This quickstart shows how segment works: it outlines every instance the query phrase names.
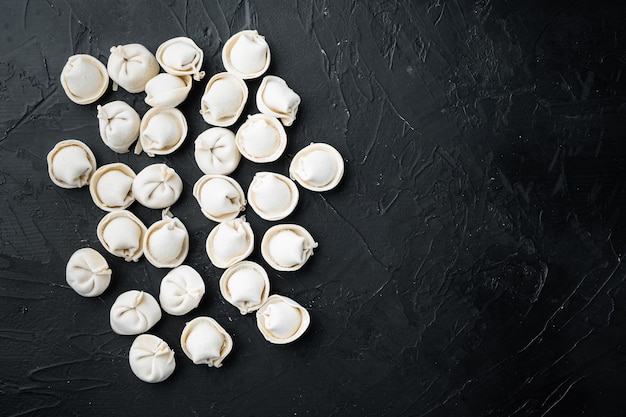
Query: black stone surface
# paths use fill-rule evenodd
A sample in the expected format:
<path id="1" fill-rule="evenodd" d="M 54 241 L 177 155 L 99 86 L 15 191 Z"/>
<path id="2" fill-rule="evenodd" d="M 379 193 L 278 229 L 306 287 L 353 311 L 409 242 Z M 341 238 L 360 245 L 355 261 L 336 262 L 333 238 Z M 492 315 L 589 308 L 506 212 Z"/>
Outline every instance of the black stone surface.
<path id="1" fill-rule="evenodd" d="M 622 2 L 448 0 L 379 2 L 375 1 L 15 1 L 3 0 L 0 21 L 0 416 L 80 415 L 285 416 L 618 416 L 626 414 L 623 389 L 626 383 L 626 269 L 621 261 L 626 249 L 625 182 L 626 13 Z M 313 323 L 303 338 L 287 346 L 270 345 L 261 337 L 252 316 L 242 316 L 220 297 L 217 281 L 222 271 L 210 265 L 203 243 L 214 224 L 203 216 L 190 190 L 201 174 L 193 159 L 193 139 L 208 127 L 198 112 L 201 93 L 210 75 L 223 70 L 220 55 L 225 40 L 242 29 L 257 29 L 269 42 L 273 58 L 269 73 L 283 77 L 303 99 L 295 124 L 288 129 L 289 144 L 282 160 L 262 166 L 244 160 L 232 176 L 246 188 L 257 169 L 286 173 L 291 156 L 312 141 L 328 142 L 346 159 L 346 175 L 337 190 L 319 194 L 302 190 L 299 208 L 286 220 L 305 226 L 320 244 L 304 269 L 294 273 L 269 272 L 273 291 L 293 298 L 309 309 Z M 105 213 L 93 204 L 87 189 L 67 190 L 56 187 L 47 176 L 46 155 L 58 140 L 80 138 L 93 149 L 99 165 L 120 160 L 138 171 L 149 163 L 166 162 L 184 179 L 185 192 L 171 210 L 191 232 L 191 246 L 187 262 L 204 276 L 208 291 L 198 309 L 183 317 L 165 316 L 151 332 L 165 339 L 176 352 L 177 370 L 161 384 L 144 384 L 133 375 L 126 359 L 133 337 L 115 335 L 108 325 L 109 308 L 122 290 L 141 289 L 156 295 L 165 272 L 144 261 L 131 265 L 106 253 L 96 238 L 96 224 Z M 140 42 L 154 52 L 160 43 L 177 36 L 189 36 L 204 50 L 206 78 L 197 84 L 181 107 L 191 127 L 184 147 L 168 157 L 113 153 L 99 139 L 95 106 L 120 98 L 144 114 L 143 95 L 110 91 L 93 105 L 78 106 L 65 97 L 58 78 L 69 55 L 88 52 L 105 63 L 112 45 Z M 212 315 L 232 335 L 235 348 L 219 370 L 195 365 L 183 355 L 178 338 L 185 322 L 198 315 Z M 68 256 L 85 245 L 103 252 L 114 273 L 111 287 L 99 298 L 83 299 L 66 285 L 64 271 Z M 258 240 L 252 259 L 263 263 L 257 244 L 270 224 L 246 210 Z M 160 218 L 160 212 L 133 205 L 130 209 L 148 225 Z M 252 100 L 246 113 L 257 111 Z M 248 82 L 254 92 L 259 80 Z"/>

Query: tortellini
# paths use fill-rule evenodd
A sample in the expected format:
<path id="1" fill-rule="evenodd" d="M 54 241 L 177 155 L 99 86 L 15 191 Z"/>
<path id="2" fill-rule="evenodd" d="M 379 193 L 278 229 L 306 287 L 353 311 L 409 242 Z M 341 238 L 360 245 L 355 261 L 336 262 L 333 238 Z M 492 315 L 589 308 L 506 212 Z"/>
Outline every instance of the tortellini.
<path id="1" fill-rule="evenodd" d="M 110 54 L 107 64 L 107 69 L 109 76 L 114 82 L 113 90 L 117 90 L 115 83 L 130 93 L 138 93 L 144 91 L 147 82 L 159 73 L 159 65 L 154 55 L 146 48 L 140 44 L 135 43 L 131 44 L 115 46 L 110 49 Z"/>
<path id="2" fill-rule="evenodd" d="M 233 172 L 237 167 L 241 159 L 241 155 L 235 143 L 235 134 L 228 129 L 219 127 L 214 127 L 208 129 L 200 134 L 195 141 L 195 148 L 194 155 L 197 165 L 204 174 L 210 174 L 227 175 Z"/>
<path id="3" fill-rule="evenodd" d="M 299 96 L 287 85 L 286 81 L 281 78 L 274 76 L 265 76 L 262 81 L 257 91 L 256 100 L 257 107 L 260 112 L 280 119 L 283 125 L 287 126 L 291 126 L 295 119 L 301 100 Z"/>
<path id="4" fill-rule="evenodd" d="M 250 205 L 257 214 L 262 218 L 266 220 L 274 221 L 283 219 L 293 212 L 298 203 L 299 197 L 299 193 L 297 187 L 293 181 L 282 175 L 270 172 L 257 172 L 254 177 L 248 189 L 248 200 Z"/>
<path id="5" fill-rule="evenodd" d="M 181 195 L 183 187 L 182 180 L 175 170 L 165 164 L 151 164 L 140 171 L 136 176 L 132 185 L 132 192 L 137 202 L 148 208 L 159 209 L 163 209 L 169 207 L 175 203 Z"/>
<path id="6" fill-rule="evenodd" d="M 242 187 L 232 178 L 221 175 L 204 175 L 195 184 L 193 190 L 193 194 L 200 206 L 202 213 L 208 218 L 217 222 L 225 221 L 235 219 L 241 211 L 245 209 L 246 201 Z"/>
<path id="7" fill-rule="evenodd" d="M 188 313 L 197 307 L 205 293 L 205 285 L 203 280 L 199 273 L 189 265 L 181 265 L 168 272 L 162 280 L 160 286 L 159 300 L 162 309 L 170 315 L 180 316 Z"/>
<path id="8" fill-rule="evenodd" d="M 272 227 L 265 232 L 261 244 L 261 253 L 266 262 L 273 268 L 279 271 L 294 271 L 300 269 L 313 254 L 313 249 L 317 247 L 318 245 L 308 231 L 301 226 L 294 224 L 281 224 Z"/>
<path id="9" fill-rule="evenodd" d="M 86 247 L 78 250 L 73 253 L 69 259 L 66 266 L 66 281 L 75 292 L 84 297 L 95 297 L 101 295 L 108 287 L 110 283 L 112 272 L 104 257 L 100 253 L 94 249 Z"/>
<path id="10" fill-rule="evenodd" d="M 214 75 L 209 81 L 206 86 L 204 94 L 201 99 L 201 108 L 200 112 L 205 121 L 211 125 L 223 127 L 233 125 L 237 120 L 241 114 L 245 106 L 248 96 L 248 90 L 247 86 L 243 80 L 235 75 L 225 72 Z"/>
<path id="11" fill-rule="evenodd" d="M 219 268 L 227 268 L 244 259 L 252 252 L 254 244 L 254 236 L 250 224 L 246 222 L 244 216 L 233 220 L 222 222 L 213 228 L 209 234 L 206 243 L 206 250 L 209 258 L 214 265 Z"/>
<path id="12" fill-rule="evenodd" d="M 134 339 L 129 351 L 129 364 L 132 371 L 140 380 L 150 383 L 159 383 L 169 378 L 175 369 L 176 365 L 174 352 L 164 340 L 154 335 L 148 334 L 141 334 Z"/>
<path id="13" fill-rule="evenodd" d="M 236 144 L 241 154 L 247 159 L 254 162 L 261 163 L 271 162 L 277 160 L 283 153 L 287 144 L 287 138 L 285 130 L 279 121 L 275 118 L 261 113 L 249 116 L 245 123 L 240 126 L 236 134 Z"/>
<path id="14" fill-rule="evenodd" d="M 155 298 L 150 294 L 143 291 L 135 290 L 129 290 L 119 295 L 113 304 L 110 311 L 110 326 L 115 333 L 122 335 L 135 335 L 143 333 L 147 331 L 151 328 L 160 320 L 162 315 L 160 307 Z"/>
<path id="15" fill-rule="evenodd" d="M 156 52 L 156 59 L 164 70 L 168 73 L 175 75 L 191 75 L 196 81 L 200 81 L 204 77 L 205 73 L 201 69 L 203 62 L 203 51 L 196 44 L 193 40 L 187 37 L 178 37 L 169 40 L 160 45 Z"/>
<path id="16" fill-rule="evenodd" d="M 256 314 L 257 324 L 260 331 L 267 341 L 276 344 L 284 344 L 292 342 L 302 336 L 310 324 L 310 315 L 308 311 L 294 300 L 284 296 L 275 294 L 270 296 L 266 302 L 257 310 Z"/>
<path id="17" fill-rule="evenodd" d="M 181 146 L 187 136 L 188 128 L 187 122 L 185 117 L 181 111 L 175 108 L 152 108 L 145 113 L 140 125 L 139 143 L 134 152 L 139 153 L 143 150 L 150 156 L 171 154 Z"/>
<path id="18" fill-rule="evenodd" d="M 263 267 L 257 263 L 250 261 L 241 261 L 228 268 L 221 276 L 219 283 L 221 293 L 225 300 L 239 309 L 240 313 L 243 315 L 256 310 L 268 299 L 270 288 L 270 282 L 267 273 Z"/>
<path id="19" fill-rule="evenodd" d="M 173 268 L 181 265 L 187 255 L 189 248 L 189 236 L 187 230 L 184 225 L 178 218 L 172 217 L 168 210 L 165 210 L 162 216 L 162 220 L 156 222 L 149 227 L 146 232 L 143 243 L 144 249 L 144 255 L 149 262 L 154 266 L 160 268 Z"/>
<path id="20" fill-rule="evenodd" d="M 112 211 L 103 217 L 98 224 L 97 229 L 97 235 L 104 248 L 110 253 L 116 256 L 121 257 L 128 262 L 132 261 L 137 262 L 143 254 L 143 242 L 144 236 L 147 230 L 143 222 L 128 210 L 123 209 Z"/>
<path id="21" fill-rule="evenodd" d="M 221 367 L 223 361 L 232 349 L 233 344 L 231 336 L 212 317 L 201 316 L 192 320 L 186 324 L 182 332 L 180 342 L 182 348 L 187 357 L 192 360 L 194 364 L 205 364 L 211 367 Z"/>
<path id="22" fill-rule="evenodd" d="M 135 176 L 134 172 L 128 165 L 121 163 L 110 163 L 102 166 L 96 170 L 92 177 L 89 187 L 91 196 L 95 204 L 100 208 L 106 211 L 110 211 L 128 208 L 135 200 L 132 191 L 132 186 Z"/>
<path id="23" fill-rule="evenodd" d="M 297 153 L 290 164 L 289 171 L 290 177 L 296 181 L 304 188 L 314 191 L 327 191 L 336 187 L 343 177 L 344 169 L 344 163 L 342 158 L 338 151 L 330 145 L 322 143 L 312 143 Z"/>
<path id="24" fill-rule="evenodd" d="M 177 106 L 183 102 L 187 97 L 191 89 L 192 83 L 192 79 L 190 75 L 179 76 L 166 73 L 160 73 L 148 81 L 145 87 L 146 96 L 144 100 L 150 107 L 165 108 L 172 108 Z"/>
<path id="25" fill-rule="evenodd" d="M 48 172 L 51 179 L 57 186 L 64 188 L 79 188 L 88 185 L 94 172 L 96 171 L 96 160 L 94 155 L 90 148 L 84 143 L 78 140 L 70 139 L 58 142 L 51 151 L 47 154 Z"/>
<path id="26" fill-rule="evenodd" d="M 237 33 L 227 40 L 222 50 L 222 58 L 223 64 L 226 70 L 244 79 L 251 79 L 259 77 L 269 68 L 271 57 L 269 46 L 264 37 L 258 34 L 257 30 L 245 30 Z"/>
<path id="27" fill-rule="evenodd" d="M 131 145 L 138 139 L 140 130 L 140 116 L 131 106 L 120 100 L 97 106 L 98 111 L 97 115 L 99 126 L 100 137 L 109 148 L 118 153 L 124 153 L 128 152 Z"/>
<path id="28" fill-rule="evenodd" d="M 78 54 L 70 56 L 62 71 L 60 79 L 63 88 L 67 96 L 74 102 L 81 105 L 93 103 L 105 94 L 109 83 L 109 78 L 107 70 L 103 63 L 91 55 L 85 54 Z"/>

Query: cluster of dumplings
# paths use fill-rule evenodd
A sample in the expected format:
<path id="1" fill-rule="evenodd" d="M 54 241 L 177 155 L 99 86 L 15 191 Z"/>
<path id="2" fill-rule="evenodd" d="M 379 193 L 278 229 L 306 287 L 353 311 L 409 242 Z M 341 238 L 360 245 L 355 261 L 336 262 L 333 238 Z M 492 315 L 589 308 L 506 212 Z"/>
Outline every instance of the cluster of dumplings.
<path id="1" fill-rule="evenodd" d="M 243 158 L 256 163 L 274 162 L 283 154 L 287 143 L 286 128 L 295 121 L 301 98 L 281 78 L 269 75 L 264 76 L 255 96 L 259 113 L 248 116 L 235 133 L 228 128 L 240 119 L 249 95 L 246 81 L 264 75 L 270 64 L 270 50 L 265 38 L 253 30 L 245 30 L 232 36 L 221 51 L 225 71 L 214 75 L 207 82 L 200 104 L 200 114 L 211 127 L 196 137 L 193 156 L 203 174 L 193 186 L 193 194 L 203 215 L 217 224 L 210 231 L 206 240 L 206 254 L 213 265 L 224 270 L 218 282 L 222 297 L 242 314 L 255 313 L 258 329 L 266 340 L 275 344 L 286 344 L 298 339 L 310 325 L 309 312 L 294 300 L 278 294 L 270 295 L 270 281 L 264 266 L 246 259 L 253 251 L 255 240 L 251 226 L 241 214 L 248 204 L 262 219 L 278 222 L 290 215 L 299 202 L 298 184 L 305 189 L 319 192 L 332 189 L 341 181 L 344 169 L 343 158 L 331 145 L 314 142 L 298 152 L 291 162 L 288 176 L 266 171 L 257 171 L 245 194 L 239 183 L 230 176 Z M 175 353 L 163 339 L 147 333 L 162 317 L 162 311 L 179 317 L 197 308 L 205 292 L 204 280 L 194 268 L 184 264 L 189 248 L 189 234 L 181 220 L 173 216 L 170 210 L 183 191 L 183 182 L 174 169 L 162 163 L 151 164 L 137 173 L 125 163 L 112 163 L 98 167 L 93 153 L 83 141 L 70 139 L 60 141 L 47 155 L 50 179 L 61 188 L 88 187 L 94 204 L 106 213 L 98 223 L 97 236 L 105 251 L 128 262 L 136 262 L 143 257 L 153 266 L 169 270 L 162 279 L 158 298 L 141 290 L 126 291 L 117 297 L 110 310 L 110 325 L 115 334 L 136 336 L 129 352 L 130 368 L 139 379 L 152 383 L 166 380 L 175 369 Z M 145 152 L 148 156 L 165 155 L 178 150 L 188 134 L 185 115 L 176 107 L 186 99 L 194 81 L 203 80 L 203 52 L 190 38 L 178 37 L 162 43 L 154 55 L 142 45 L 131 44 L 112 47 L 106 68 L 97 58 L 83 54 L 70 57 L 61 74 L 61 83 L 68 97 L 77 104 L 94 103 L 106 92 L 111 80 L 113 91 L 122 88 L 131 93 L 145 92 L 145 102 L 151 107 L 142 117 L 122 100 L 96 106 L 101 140 L 114 152 L 127 153 L 136 141 L 134 153 Z M 267 230 L 261 240 L 261 254 L 269 266 L 278 271 L 296 271 L 305 264 L 318 244 L 304 227 L 296 224 L 277 224 Z M 232 349 L 232 338 L 215 319 L 201 315 L 188 322 L 181 333 L 180 342 L 183 352 L 193 363 L 219 367 Z M 65 278 L 70 287 L 83 297 L 98 297 L 109 287 L 112 273 L 103 255 L 91 248 L 81 248 L 68 259 Z M 148 227 L 128 209 L 135 202 L 152 209 L 161 210 L 161 219 Z"/>

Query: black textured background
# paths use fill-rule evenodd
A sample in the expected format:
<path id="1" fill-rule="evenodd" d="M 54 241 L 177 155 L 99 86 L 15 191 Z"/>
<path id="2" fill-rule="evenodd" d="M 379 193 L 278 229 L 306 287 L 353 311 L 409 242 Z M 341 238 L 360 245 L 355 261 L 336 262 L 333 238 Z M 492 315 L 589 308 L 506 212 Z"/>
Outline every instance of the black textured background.
<path id="1" fill-rule="evenodd" d="M 0 416 L 78 415 L 387 416 L 620 416 L 625 414 L 626 354 L 623 343 L 626 327 L 626 270 L 621 260 L 626 249 L 625 126 L 626 15 L 623 1 L 397 0 L 393 1 L 188 1 L 2 0 L 0 4 Z M 300 272 L 280 273 L 268 269 L 273 291 L 293 298 L 309 309 L 313 323 L 303 338 L 288 346 L 272 346 L 260 336 L 253 317 L 241 315 L 219 295 L 217 281 L 222 271 L 209 264 L 203 242 L 214 224 L 202 215 L 190 189 L 201 174 L 193 159 L 193 139 L 207 127 L 197 111 L 207 78 L 223 69 L 220 54 L 224 41 L 241 29 L 258 29 L 270 43 L 273 59 L 269 73 L 283 77 L 303 99 L 284 158 L 265 166 L 243 161 L 233 175 L 245 188 L 260 168 L 285 174 L 292 155 L 313 140 L 336 146 L 346 160 L 346 175 L 338 189 L 320 194 L 302 190 L 299 208 L 286 221 L 304 225 L 320 244 L 314 256 Z M 171 208 L 191 232 L 191 248 L 186 263 L 196 268 L 207 281 L 207 293 L 198 309 L 183 317 L 165 316 L 151 332 L 165 339 L 176 352 L 177 369 L 169 380 L 153 386 L 132 375 L 126 357 L 133 338 L 114 334 L 108 324 L 109 309 L 118 294 L 128 289 L 143 289 L 156 296 L 164 272 L 144 261 L 131 265 L 106 253 L 96 238 L 96 225 L 104 213 L 92 203 L 87 189 L 67 190 L 56 187 L 48 177 L 45 156 L 57 141 L 71 138 L 83 140 L 93 149 L 99 165 L 120 160 L 138 171 L 149 163 L 164 162 L 176 169 L 185 182 L 184 196 Z M 112 45 L 141 42 L 153 52 L 165 39 L 188 35 L 205 51 L 205 77 L 182 106 L 191 127 L 185 145 L 169 157 L 117 155 L 99 139 L 95 105 L 121 98 L 144 114 L 143 94 L 110 91 L 97 103 L 81 107 L 69 101 L 59 83 L 59 74 L 69 55 L 88 52 L 105 63 Z M 182 353 L 178 339 L 185 322 L 198 315 L 212 315 L 233 336 L 234 349 L 220 370 L 193 365 Z M 98 299 L 84 299 L 65 285 L 64 265 L 74 250 L 88 245 L 104 253 L 114 273 L 112 286 Z M 271 224 L 246 211 L 258 240 L 252 259 L 263 263 L 257 244 Z M 135 204 L 130 208 L 149 226 L 161 213 Z M 259 81 L 248 82 L 253 93 Z"/>

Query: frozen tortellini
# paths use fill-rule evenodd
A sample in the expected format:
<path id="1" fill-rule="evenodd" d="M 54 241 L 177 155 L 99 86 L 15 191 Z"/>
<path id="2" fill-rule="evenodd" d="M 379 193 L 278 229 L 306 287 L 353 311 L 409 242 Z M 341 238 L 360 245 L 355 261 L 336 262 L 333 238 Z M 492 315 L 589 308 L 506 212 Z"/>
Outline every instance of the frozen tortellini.
<path id="1" fill-rule="evenodd" d="M 263 267 L 257 263 L 250 261 L 241 261 L 228 268 L 221 276 L 219 283 L 221 293 L 225 300 L 234 306 L 237 307 L 242 315 L 255 311 L 268 299 L 270 288 L 270 282 L 267 273 Z"/>
<path id="2" fill-rule="evenodd" d="M 150 156 L 171 154 L 181 146 L 187 136 L 188 128 L 187 122 L 183 113 L 179 110 L 175 108 L 152 108 L 145 113 L 141 121 L 138 145 L 134 152 L 138 154 L 143 150 Z"/>
<path id="3" fill-rule="evenodd" d="M 167 73 L 160 73 L 148 81 L 145 87 L 146 96 L 144 100 L 150 107 L 165 108 L 174 108 L 183 102 L 187 97 L 191 89 L 192 83 L 192 79 L 190 75 L 179 76 Z"/>
<path id="4" fill-rule="evenodd" d="M 261 244 L 261 253 L 266 262 L 273 268 L 279 271 L 294 271 L 300 269 L 313 254 L 313 250 L 318 244 L 306 229 L 301 226 L 294 224 L 281 224 L 272 227 L 265 232 Z"/>
<path id="5" fill-rule="evenodd" d="M 252 252 L 254 244 L 254 236 L 250 224 L 246 222 L 244 216 L 233 220 L 222 222 L 213 228 L 209 234 L 206 243 L 206 252 L 213 265 L 219 268 L 227 268 L 244 259 Z"/>
<path id="6" fill-rule="evenodd" d="M 150 383 L 159 383 L 169 378 L 175 369 L 176 365 L 174 352 L 164 340 L 154 335 L 148 334 L 141 334 L 134 339 L 129 351 L 129 364 L 132 371 L 140 380 Z"/>
<path id="7" fill-rule="evenodd" d="M 245 30 L 237 33 L 227 40 L 222 50 L 222 58 L 223 64 L 226 70 L 244 79 L 251 79 L 259 77 L 268 69 L 271 59 L 270 49 L 268 44 L 264 37 L 258 34 L 257 30 Z"/>
<path id="8" fill-rule="evenodd" d="M 259 163 L 265 163 L 275 161 L 283 154 L 287 144 L 287 138 L 285 130 L 279 121 L 275 118 L 261 113 L 249 116 L 245 123 L 240 126 L 236 134 L 236 145 L 242 155 L 248 160 Z"/>
<path id="9" fill-rule="evenodd" d="M 221 127 L 230 126 L 234 124 L 242 113 L 248 98 L 248 89 L 246 83 L 239 77 L 227 72 L 215 74 L 206 85 L 205 91 L 201 99 L 201 107 L 200 112 L 205 121 L 212 125 Z"/>
<path id="10" fill-rule="evenodd" d="M 164 70 L 168 73 L 175 75 L 191 75 L 196 81 L 200 81 L 204 77 L 205 73 L 201 69 L 203 62 L 203 51 L 196 44 L 193 40 L 187 37 L 178 37 L 169 40 L 161 44 L 156 51 L 156 59 Z"/>
<path id="11" fill-rule="evenodd" d="M 129 105 L 122 101 L 114 101 L 103 105 L 97 106 L 98 113 L 97 114 L 100 136 L 103 141 L 109 148 L 118 153 L 124 153 L 128 152 L 131 145 L 138 139 L 139 135 L 141 119 L 138 113 Z"/>
<path id="12" fill-rule="evenodd" d="M 262 81 L 257 91 L 256 100 L 257 107 L 260 112 L 280 119 L 283 125 L 287 126 L 291 126 L 295 119 L 300 103 L 300 97 L 287 85 L 286 81 L 281 78 L 274 76 L 265 76 Z"/>
<path id="13" fill-rule="evenodd" d="M 235 134 L 229 129 L 218 127 L 213 127 L 201 133 L 196 139 L 194 155 L 197 165 L 204 174 L 210 174 L 227 175 L 233 172 L 237 167 L 241 159 L 241 155 L 235 143 Z"/>
<path id="14" fill-rule="evenodd" d="M 57 186 L 64 188 L 79 188 L 88 185 L 94 172 L 96 171 L 96 160 L 94 155 L 90 148 L 84 143 L 78 140 L 70 139 L 58 142 L 51 151 L 47 154 L 48 172 L 51 179 Z"/>
<path id="15" fill-rule="evenodd" d="M 115 333 L 122 335 L 135 335 L 144 333 L 154 326 L 160 320 L 162 315 L 160 307 L 157 301 L 151 294 L 138 290 L 129 290 L 119 295 L 113 304 L 110 311 L 110 326 Z"/>
<path id="16" fill-rule="evenodd" d="M 132 43 L 133 44 L 119 45 L 111 48 L 107 64 L 107 70 L 110 78 L 114 81 L 113 90 L 117 90 L 116 84 L 131 93 L 138 93 L 144 91 L 147 82 L 152 78 L 158 74 L 160 70 L 159 65 L 154 55 L 146 48 L 142 44 Z"/>
<path id="17" fill-rule="evenodd" d="M 201 316 L 192 320 L 186 324 L 182 332 L 180 342 L 182 348 L 187 357 L 192 360 L 194 364 L 204 364 L 210 367 L 221 367 L 224 359 L 231 352 L 233 344 L 231 337 L 217 321 L 210 317 Z"/>
<path id="18" fill-rule="evenodd" d="M 293 212 L 298 203 L 299 197 L 299 193 L 297 187 L 293 181 L 282 175 L 270 172 L 257 172 L 254 177 L 248 189 L 248 200 L 250 205 L 257 214 L 263 219 L 273 221 L 283 219 Z"/>
<path id="19" fill-rule="evenodd" d="M 323 143 L 312 143 L 300 151 L 294 156 L 289 168 L 289 176 L 305 188 L 314 191 L 327 191 L 336 187 L 343 177 L 344 169 L 344 163 L 342 158 L 338 151 L 330 145 Z"/>
<path id="20" fill-rule="evenodd" d="M 69 259 L 66 266 L 66 281 L 75 292 L 84 297 L 95 297 L 101 295 L 108 287 L 110 283 L 112 272 L 104 257 L 97 251 L 91 248 L 81 248 L 74 252 Z"/>
<path id="21" fill-rule="evenodd" d="M 107 70 L 103 63 L 91 55 L 85 54 L 78 54 L 70 56 L 62 71 L 60 79 L 63 88 L 67 96 L 74 102 L 81 105 L 93 103 L 105 94 L 109 83 L 109 78 Z"/>
<path id="22" fill-rule="evenodd" d="M 188 313 L 197 307 L 205 293 L 205 286 L 204 281 L 198 272 L 190 266 L 186 265 L 181 265 L 168 272 L 162 280 L 160 286 L 159 300 L 162 309 L 170 315 L 180 316 Z"/>
<path id="23" fill-rule="evenodd" d="M 132 191 L 132 186 L 135 176 L 134 172 L 128 165 L 121 163 L 110 163 L 102 166 L 95 171 L 89 185 L 90 194 L 95 204 L 100 208 L 106 211 L 110 211 L 128 208 L 135 200 Z"/>
<path id="24" fill-rule="evenodd" d="M 163 211 L 162 220 L 156 222 L 149 227 L 146 232 L 143 243 L 144 249 L 144 255 L 149 262 L 154 266 L 160 268 L 173 268 L 181 265 L 188 253 L 189 247 L 189 236 L 186 227 L 178 218 L 172 217 L 171 213 L 167 209 Z"/>
<path id="25" fill-rule="evenodd" d="M 310 324 L 310 315 L 308 311 L 294 300 L 284 296 L 275 294 L 270 296 L 267 300 L 256 312 L 257 326 L 267 341 L 276 344 L 284 344 L 292 342 L 302 336 Z"/>
<path id="26" fill-rule="evenodd" d="M 162 209 L 172 206 L 179 198 L 183 189 L 183 184 L 182 180 L 175 170 L 165 164 L 151 164 L 140 171 L 136 176 L 132 185 L 132 192 L 137 202 L 148 208 L 158 209 Z"/>
<path id="27" fill-rule="evenodd" d="M 112 211 L 105 215 L 98 224 L 97 229 L 97 236 L 104 248 L 110 253 L 116 256 L 121 257 L 128 262 L 132 261 L 137 262 L 143 254 L 143 240 L 147 229 L 143 222 L 131 212 L 124 209 Z"/>
<path id="28" fill-rule="evenodd" d="M 202 213 L 208 218 L 214 221 L 219 222 L 235 219 L 241 211 L 245 210 L 246 200 L 242 188 L 233 178 L 222 175 L 203 175 L 195 184 L 193 190 L 193 194 L 200 206 Z"/>

